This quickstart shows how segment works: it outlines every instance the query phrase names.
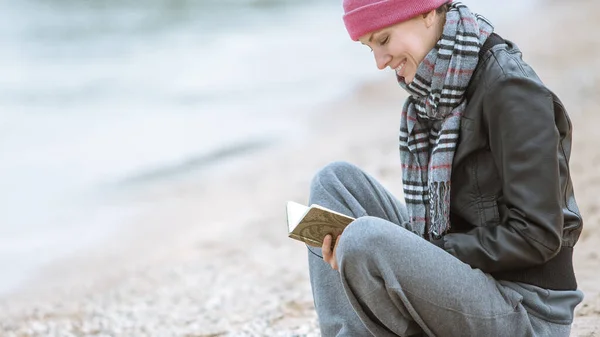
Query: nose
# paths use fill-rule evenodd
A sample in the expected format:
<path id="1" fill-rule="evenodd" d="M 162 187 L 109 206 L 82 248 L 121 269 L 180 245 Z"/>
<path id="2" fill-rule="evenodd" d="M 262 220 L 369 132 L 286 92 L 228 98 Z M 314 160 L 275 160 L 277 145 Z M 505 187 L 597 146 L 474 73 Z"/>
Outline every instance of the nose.
<path id="1" fill-rule="evenodd" d="M 389 54 L 385 54 L 380 52 L 374 52 L 374 55 L 377 67 L 381 70 L 385 69 L 387 65 L 388 65 L 392 58 Z"/>

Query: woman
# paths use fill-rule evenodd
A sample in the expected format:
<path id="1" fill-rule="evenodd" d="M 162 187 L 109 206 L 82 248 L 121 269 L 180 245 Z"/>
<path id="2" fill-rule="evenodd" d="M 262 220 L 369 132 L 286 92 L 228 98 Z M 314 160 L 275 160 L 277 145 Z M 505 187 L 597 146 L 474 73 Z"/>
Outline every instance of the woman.
<path id="1" fill-rule="evenodd" d="M 344 0 L 344 21 L 351 38 L 371 47 L 378 69 L 391 68 L 395 70 L 399 83 L 409 94 L 401 116 L 400 147 L 405 203 L 400 202 L 371 177 L 349 163 L 333 163 L 321 170 L 312 181 L 310 201 L 356 218 L 336 240 L 328 235 L 320 249 L 309 248 L 310 277 L 315 304 L 323 336 L 569 336 L 574 309 L 584 296 L 577 288 L 572 265 L 572 250 L 581 232 L 582 222 L 574 197 L 568 167 L 571 139 L 571 124 L 562 104 L 522 59 L 518 47 L 494 34 L 492 24 L 463 5 L 442 0 Z"/>

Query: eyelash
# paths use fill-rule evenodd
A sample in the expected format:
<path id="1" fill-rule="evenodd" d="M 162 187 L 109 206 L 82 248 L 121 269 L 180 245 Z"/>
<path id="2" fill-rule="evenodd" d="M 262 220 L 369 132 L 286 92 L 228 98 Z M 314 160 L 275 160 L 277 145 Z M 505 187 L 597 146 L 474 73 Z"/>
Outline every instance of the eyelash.
<path id="1" fill-rule="evenodd" d="M 388 43 L 389 41 L 389 36 L 385 36 L 387 37 L 383 40 L 379 42 L 379 45 L 382 46 Z M 373 50 L 374 49 L 370 48 L 370 51 L 373 52 Z"/>

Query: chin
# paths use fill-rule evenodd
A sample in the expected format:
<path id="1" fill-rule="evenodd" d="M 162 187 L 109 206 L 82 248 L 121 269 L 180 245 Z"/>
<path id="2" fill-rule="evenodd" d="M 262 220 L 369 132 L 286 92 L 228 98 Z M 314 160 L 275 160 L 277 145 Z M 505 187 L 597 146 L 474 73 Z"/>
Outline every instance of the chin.
<path id="1" fill-rule="evenodd" d="M 408 72 L 407 74 L 405 73 L 403 77 L 406 84 L 408 84 L 412 82 L 416 74 L 415 72 Z"/>

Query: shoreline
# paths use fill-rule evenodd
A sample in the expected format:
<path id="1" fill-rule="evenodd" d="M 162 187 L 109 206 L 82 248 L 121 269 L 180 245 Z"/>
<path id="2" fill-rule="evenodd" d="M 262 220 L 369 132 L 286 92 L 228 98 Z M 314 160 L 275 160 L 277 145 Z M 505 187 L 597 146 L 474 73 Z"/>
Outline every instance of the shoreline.
<path id="1" fill-rule="evenodd" d="M 78 256 L 72 256 L 44 269 L 29 287 L 0 300 L 0 317 L 11 317 L 10 323 L 0 319 L 0 332 L 22 331 L 24 336 L 43 336 L 31 327 L 53 323 L 56 329 L 78 329 L 81 335 L 93 335 L 93 331 L 122 336 L 168 335 L 287 336 L 292 335 L 317 336 L 316 321 L 307 274 L 305 251 L 301 245 L 286 239 L 283 222 L 285 200 L 306 201 L 308 185 L 313 173 L 334 159 L 350 161 L 377 177 L 397 195 L 401 195 L 401 177 L 396 139 L 399 117 L 405 94 L 398 89 L 393 77 L 366 83 L 345 99 L 324 104 L 315 111 L 309 141 L 265 150 L 251 158 L 243 168 L 205 182 L 192 175 L 172 185 L 147 188 L 137 197 L 156 206 L 138 218 L 119 234 L 119 240 L 110 239 Z M 522 31 L 520 35 L 512 34 L 535 70 L 565 103 L 574 123 L 574 144 L 571 164 L 576 196 L 585 220 L 584 231 L 576 247 L 574 260 L 579 283 L 587 297 L 578 308 L 572 335 L 591 337 L 600 332 L 600 279 L 597 275 L 598 257 L 595 248 L 600 242 L 600 210 L 595 202 L 600 180 L 595 164 L 600 164 L 600 150 L 595 148 L 599 137 L 594 127 L 600 120 L 596 113 L 600 103 L 590 92 L 600 92 L 600 65 L 594 64 L 600 55 L 600 44 L 590 46 L 584 38 L 552 26 L 561 18 L 564 26 L 584 20 L 591 32 L 598 24 L 581 18 L 581 8 L 573 9 L 567 4 L 553 3 L 543 7 L 540 25 L 534 29 L 520 29 L 526 23 L 499 24 L 500 33 Z M 572 55 L 556 53 L 556 44 L 564 45 L 565 50 L 582 51 L 577 62 L 567 62 Z M 590 19 L 600 6 L 589 0 L 576 2 L 589 6 L 585 12 Z M 553 32 L 553 41 L 542 41 L 535 37 L 549 29 Z M 587 69 L 591 80 L 581 81 L 580 67 Z M 142 322 L 143 330 L 134 322 Z"/>

